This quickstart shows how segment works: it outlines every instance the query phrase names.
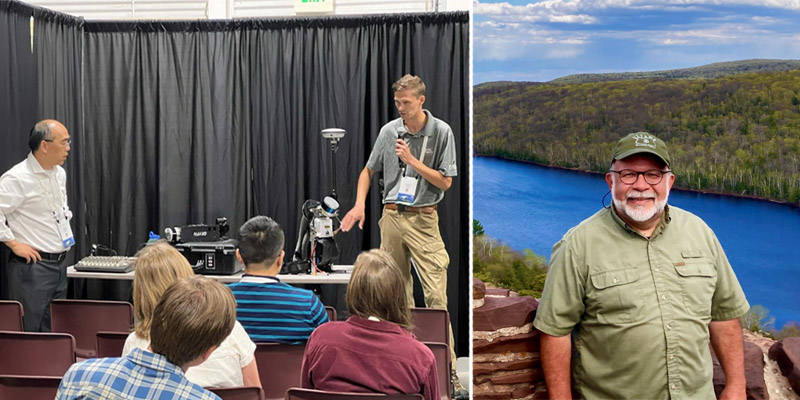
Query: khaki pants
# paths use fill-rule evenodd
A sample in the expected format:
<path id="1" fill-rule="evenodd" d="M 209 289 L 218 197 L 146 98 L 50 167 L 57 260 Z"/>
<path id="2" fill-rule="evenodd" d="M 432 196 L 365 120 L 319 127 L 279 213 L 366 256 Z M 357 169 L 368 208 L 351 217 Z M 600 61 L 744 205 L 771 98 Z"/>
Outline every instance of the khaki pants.
<path id="1" fill-rule="evenodd" d="M 381 232 L 381 249 L 388 252 L 399 266 L 406 280 L 406 292 L 410 308 L 414 306 L 413 285 L 410 260 L 414 260 L 423 289 L 426 307 L 431 308 L 447 309 L 447 268 L 449 264 L 449 257 L 439 231 L 439 220 L 437 211 L 429 214 L 421 212 L 401 212 L 384 208 L 379 224 Z M 455 345 L 452 326 L 450 326 L 450 334 L 451 366 L 455 371 L 456 359 L 454 349 Z"/>

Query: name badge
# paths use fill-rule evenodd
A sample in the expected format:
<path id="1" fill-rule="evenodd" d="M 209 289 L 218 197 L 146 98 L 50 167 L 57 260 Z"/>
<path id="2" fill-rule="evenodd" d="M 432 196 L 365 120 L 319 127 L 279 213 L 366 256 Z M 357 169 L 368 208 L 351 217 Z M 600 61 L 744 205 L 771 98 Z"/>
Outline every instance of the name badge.
<path id="1" fill-rule="evenodd" d="M 412 177 L 404 176 L 401 180 L 397 196 L 397 202 L 401 204 L 407 205 L 411 205 L 414 203 L 416 190 L 418 182 L 416 178 Z"/>
<path id="2" fill-rule="evenodd" d="M 75 242 L 71 228 L 69 222 L 66 218 L 62 217 L 62 218 L 57 220 L 57 224 L 62 243 L 65 248 L 69 248 L 75 244 Z"/>

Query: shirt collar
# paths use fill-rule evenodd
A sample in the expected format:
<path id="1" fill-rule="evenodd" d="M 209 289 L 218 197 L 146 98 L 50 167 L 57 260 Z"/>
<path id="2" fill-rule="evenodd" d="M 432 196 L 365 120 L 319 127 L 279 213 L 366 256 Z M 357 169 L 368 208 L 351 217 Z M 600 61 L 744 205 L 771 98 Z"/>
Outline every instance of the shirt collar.
<path id="1" fill-rule="evenodd" d="M 433 116 L 428 109 L 423 109 L 423 112 L 427 115 L 427 119 L 426 123 L 420 131 L 415 134 L 407 133 L 402 136 L 416 137 L 431 136 L 434 132 Z M 398 128 L 404 126 L 404 122 L 403 122 L 402 118 L 398 118 L 399 122 Z"/>
<path id="2" fill-rule="evenodd" d="M 139 348 L 134 348 L 129 354 L 125 356 L 131 362 L 146 368 L 173 374 L 178 374 L 183 375 L 183 370 L 178 366 L 170 362 L 162 355 Z"/>
<path id="3" fill-rule="evenodd" d="M 349 324 L 355 325 L 367 329 L 402 335 L 409 335 L 413 336 L 413 334 L 397 324 L 387 321 L 375 321 L 364 318 L 358 316 L 352 315 L 345 321 Z"/>
<path id="4" fill-rule="evenodd" d="M 280 279 L 275 276 L 254 275 L 250 274 L 244 274 L 239 282 L 244 283 L 281 283 Z"/>
<path id="5" fill-rule="evenodd" d="M 665 230 L 672 218 L 669 215 L 669 205 L 665 205 L 664 210 L 661 215 L 661 217 L 655 229 L 650 237 L 650 240 L 654 238 L 658 235 Z M 637 234 L 642 235 L 639 232 L 629 226 L 618 214 L 613 204 L 609 206 L 610 210 L 610 214 L 612 215 L 612 219 L 621 227 L 627 231 Z"/>
<path id="6" fill-rule="evenodd" d="M 32 152 L 28 152 L 27 161 L 32 172 L 38 174 L 42 174 L 49 175 L 56 169 L 54 168 L 49 171 L 44 169 L 39 162 L 35 157 Z"/>

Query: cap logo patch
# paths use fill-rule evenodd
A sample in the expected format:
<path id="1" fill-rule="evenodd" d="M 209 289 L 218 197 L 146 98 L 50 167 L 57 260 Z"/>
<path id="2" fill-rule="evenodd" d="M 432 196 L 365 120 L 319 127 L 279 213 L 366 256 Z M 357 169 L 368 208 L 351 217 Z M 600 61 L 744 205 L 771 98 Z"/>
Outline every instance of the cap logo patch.
<path id="1" fill-rule="evenodd" d="M 635 147 L 646 147 L 654 149 L 656 148 L 656 138 L 652 135 L 641 133 L 643 134 L 636 134 L 632 136 L 635 140 Z"/>

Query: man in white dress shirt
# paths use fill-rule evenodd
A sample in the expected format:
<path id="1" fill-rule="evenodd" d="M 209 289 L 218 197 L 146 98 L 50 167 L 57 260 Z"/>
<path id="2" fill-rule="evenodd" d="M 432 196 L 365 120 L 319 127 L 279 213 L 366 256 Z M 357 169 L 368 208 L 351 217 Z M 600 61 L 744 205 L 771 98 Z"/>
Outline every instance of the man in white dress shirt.
<path id="1" fill-rule="evenodd" d="M 66 268 L 66 254 L 74 243 L 70 222 L 72 215 L 67 203 L 65 170 L 61 167 L 67 158 L 71 143 L 69 132 L 63 124 L 54 120 L 44 120 L 37 123 L 30 131 L 29 146 L 31 150 L 26 159 L 14 166 L 0 177 L 0 240 L 13 251 L 7 263 L 8 275 L 9 297 L 22 303 L 24 310 L 24 331 L 50 331 L 50 315 L 49 306 L 52 299 L 65 297 L 67 285 Z"/>

